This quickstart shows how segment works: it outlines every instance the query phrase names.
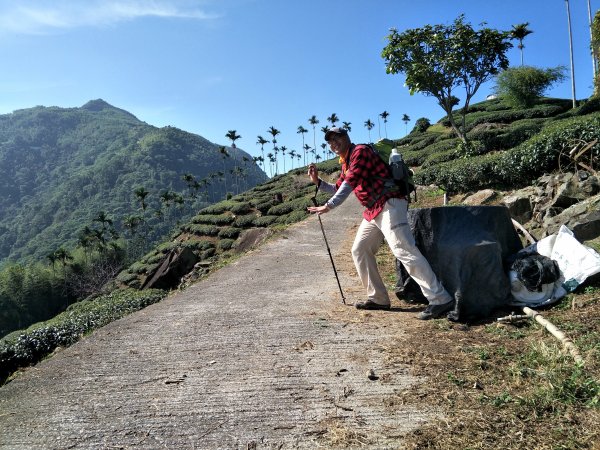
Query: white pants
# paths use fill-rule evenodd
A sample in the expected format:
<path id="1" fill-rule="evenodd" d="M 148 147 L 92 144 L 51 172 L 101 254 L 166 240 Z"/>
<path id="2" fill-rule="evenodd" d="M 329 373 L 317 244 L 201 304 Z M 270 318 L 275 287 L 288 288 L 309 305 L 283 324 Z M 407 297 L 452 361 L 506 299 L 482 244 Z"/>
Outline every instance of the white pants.
<path id="1" fill-rule="evenodd" d="M 444 288 L 436 276 L 428 262 L 417 247 L 407 219 L 408 206 L 406 200 L 394 198 L 387 201 L 381 213 L 371 221 L 363 220 L 357 232 L 352 249 L 352 254 L 356 268 L 363 285 L 367 291 L 368 299 L 379 304 L 389 304 L 390 300 L 384 283 L 379 273 L 375 256 L 381 244 L 385 238 L 394 256 L 402 262 L 408 273 L 417 283 L 420 287 L 422 292 L 432 306 L 450 302 L 452 298 Z"/>

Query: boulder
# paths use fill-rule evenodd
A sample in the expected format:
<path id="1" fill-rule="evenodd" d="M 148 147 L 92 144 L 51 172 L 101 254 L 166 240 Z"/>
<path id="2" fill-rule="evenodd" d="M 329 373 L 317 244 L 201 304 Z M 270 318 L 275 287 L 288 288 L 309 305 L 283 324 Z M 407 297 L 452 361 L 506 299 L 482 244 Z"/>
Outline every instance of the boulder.
<path id="1" fill-rule="evenodd" d="M 465 198 L 463 201 L 464 204 L 474 206 L 479 205 L 483 205 L 488 204 L 495 199 L 498 195 L 494 190 L 490 189 L 486 189 L 477 192 Z"/>
<path id="2" fill-rule="evenodd" d="M 153 273 L 148 275 L 141 288 L 172 289 L 178 286 L 181 279 L 193 269 L 198 259 L 191 249 L 185 247 L 172 250 L 167 254 L 163 261 Z"/>

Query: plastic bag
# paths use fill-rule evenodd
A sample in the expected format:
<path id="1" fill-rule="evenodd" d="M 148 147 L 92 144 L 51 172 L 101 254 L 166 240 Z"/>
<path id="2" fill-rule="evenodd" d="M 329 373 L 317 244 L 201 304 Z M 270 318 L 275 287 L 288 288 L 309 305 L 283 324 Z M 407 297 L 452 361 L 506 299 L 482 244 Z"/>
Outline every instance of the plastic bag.
<path id="1" fill-rule="evenodd" d="M 551 253 L 550 257 L 558 263 L 561 273 L 564 278 L 563 287 L 568 292 L 572 292 L 590 276 L 600 272 L 600 255 L 594 250 L 580 243 L 566 226 L 562 225 L 557 234 Z"/>

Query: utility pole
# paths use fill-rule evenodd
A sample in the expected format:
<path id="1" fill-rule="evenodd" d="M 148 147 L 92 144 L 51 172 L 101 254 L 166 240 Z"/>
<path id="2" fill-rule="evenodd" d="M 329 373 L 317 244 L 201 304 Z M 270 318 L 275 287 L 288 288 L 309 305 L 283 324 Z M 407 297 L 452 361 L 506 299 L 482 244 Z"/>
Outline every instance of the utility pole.
<path id="1" fill-rule="evenodd" d="M 567 12 L 569 38 L 570 56 L 571 74 L 572 92 L 572 96 L 573 108 L 576 108 L 575 80 L 574 63 L 573 50 L 572 35 L 571 22 L 570 11 L 569 0 L 565 0 Z"/>
<path id="2" fill-rule="evenodd" d="M 593 27 L 591 9 L 591 4 L 590 0 L 587 0 L 588 12 L 588 17 L 590 33 L 590 41 L 592 44 L 594 38 L 593 33 Z M 593 71 L 593 80 L 595 81 L 597 74 L 597 61 L 595 51 L 595 50 L 592 46 L 591 51 L 592 55 Z"/>

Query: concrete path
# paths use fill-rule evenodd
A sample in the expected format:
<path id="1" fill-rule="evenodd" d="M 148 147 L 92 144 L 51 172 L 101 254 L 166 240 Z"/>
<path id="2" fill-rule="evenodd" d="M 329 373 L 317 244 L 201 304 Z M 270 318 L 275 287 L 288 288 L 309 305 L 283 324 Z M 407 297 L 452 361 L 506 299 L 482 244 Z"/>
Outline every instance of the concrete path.
<path id="1" fill-rule="evenodd" d="M 396 395 L 417 380 L 407 375 L 408 367 L 390 358 L 386 348 L 404 344 L 396 312 L 363 312 L 342 304 L 317 218 L 313 216 L 188 289 L 103 328 L 34 367 L 0 389 L 0 449 L 89 449 L 138 448 L 143 449 L 364 448 L 401 448 L 401 435 L 431 417 L 430 413 L 401 405 Z M 350 259 L 349 250 L 360 215 L 360 207 L 353 198 L 335 211 L 321 216 L 349 304 L 362 298 L 363 293 Z M 366 377 L 371 369 L 377 380 Z"/>

